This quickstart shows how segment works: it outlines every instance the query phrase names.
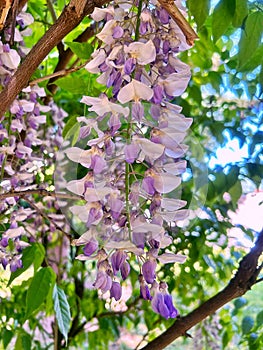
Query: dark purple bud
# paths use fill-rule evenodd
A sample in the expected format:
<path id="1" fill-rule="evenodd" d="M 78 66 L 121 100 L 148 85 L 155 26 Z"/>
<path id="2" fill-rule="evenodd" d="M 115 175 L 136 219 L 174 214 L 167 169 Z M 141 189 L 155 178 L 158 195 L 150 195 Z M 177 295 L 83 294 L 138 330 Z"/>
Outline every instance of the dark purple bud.
<path id="1" fill-rule="evenodd" d="M 130 74 L 134 71 L 136 64 L 136 59 L 132 58 L 130 58 L 125 62 L 124 66 L 124 70 L 125 74 L 131 75 Z"/>
<path id="2" fill-rule="evenodd" d="M 4 269 L 6 269 L 6 267 L 8 264 L 8 260 L 6 258 L 2 258 L 1 261 L 1 263 Z"/>
<path id="3" fill-rule="evenodd" d="M 140 297 L 146 300 L 152 300 L 152 296 L 150 295 L 150 291 L 148 285 L 146 284 L 142 275 L 139 275 L 140 291 Z"/>
<path id="4" fill-rule="evenodd" d="M 2 237 L 1 242 L 0 240 L 0 245 L 4 248 L 8 246 L 8 238 L 6 237 Z"/>
<path id="5" fill-rule="evenodd" d="M 155 85 L 153 89 L 153 93 L 154 93 L 152 98 L 152 102 L 156 104 L 161 104 L 161 103 L 163 99 L 163 93 L 164 91 L 162 86 L 158 85 Z"/>
<path id="6" fill-rule="evenodd" d="M 18 259 L 17 262 L 17 268 L 22 268 L 23 266 L 22 260 L 20 259 Z"/>
<path id="7" fill-rule="evenodd" d="M 122 27 L 118 26 L 117 26 L 113 29 L 113 33 L 112 35 L 114 39 L 117 39 L 122 37 L 124 32 Z"/>
<path id="8" fill-rule="evenodd" d="M 85 246 L 83 249 L 84 255 L 89 256 L 91 255 L 97 250 L 98 246 L 98 241 L 95 239 L 91 239 Z"/>
<path id="9" fill-rule="evenodd" d="M 120 299 L 122 295 L 122 290 L 121 285 L 117 282 L 112 282 L 112 285 L 110 291 L 110 298 L 114 298 L 116 301 L 120 300 Z"/>
<path id="10" fill-rule="evenodd" d="M 135 245 L 139 248 L 143 249 L 145 244 L 145 234 L 140 232 L 133 232 L 133 238 L 132 240 Z"/>
<path id="11" fill-rule="evenodd" d="M 125 216 L 120 216 L 122 217 L 118 218 L 118 223 L 119 227 L 124 227 L 127 221 L 127 217 Z"/>
<path id="12" fill-rule="evenodd" d="M 10 270 L 11 272 L 15 272 L 16 271 L 18 267 L 16 261 L 12 261 L 10 264 Z"/>
<path id="13" fill-rule="evenodd" d="M 156 53 L 158 54 L 160 50 L 160 46 L 161 42 L 160 38 L 156 37 L 154 37 L 153 42 L 156 49 Z"/>
<path id="14" fill-rule="evenodd" d="M 113 85 L 117 75 L 117 73 L 115 69 L 112 69 L 111 74 L 110 74 L 106 84 L 107 87 L 111 87 Z"/>
<path id="15" fill-rule="evenodd" d="M 125 261 L 127 257 L 127 253 L 125 251 L 121 250 L 118 250 L 112 254 L 111 258 L 111 262 L 114 275 L 116 275 L 118 271 L 119 271 L 121 266 L 122 266 Z"/>
<path id="16" fill-rule="evenodd" d="M 128 276 L 130 272 L 130 264 L 126 261 L 124 261 L 125 262 L 121 265 L 120 269 L 122 278 L 124 281 Z"/>
<path id="17" fill-rule="evenodd" d="M 152 177 L 148 176 L 144 178 L 142 182 L 142 189 L 148 193 L 150 195 L 154 195 L 155 193 L 154 183 L 154 179 Z"/>
<path id="18" fill-rule="evenodd" d="M 170 48 L 170 42 L 167 40 L 166 39 L 163 43 L 163 54 L 165 55 L 169 52 Z"/>
<path id="19" fill-rule="evenodd" d="M 153 239 L 152 238 L 149 242 L 150 246 L 155 249 L 158 249 L 160 246 L 160 242 L 157 241 Z"/>
<path id="20" fill-rule="evenodd" d="M 142 270 L 143 276 L 146 282 L 150 284 L 152 284 L 154 281 L 156 277 L 155 271 L 157 264 L 155 260 L 151 259 L 149 260 L 147 260 L 142 266 Z"/>

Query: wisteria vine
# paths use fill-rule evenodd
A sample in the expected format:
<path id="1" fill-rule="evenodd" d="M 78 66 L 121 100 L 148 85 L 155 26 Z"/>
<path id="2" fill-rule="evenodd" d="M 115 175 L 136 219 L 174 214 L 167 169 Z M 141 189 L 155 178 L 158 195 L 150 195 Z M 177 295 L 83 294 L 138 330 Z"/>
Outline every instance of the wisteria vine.
<path id="1" fill-rule="evenodd" d="M 111 297 L 119 300 L 122 294 L 121 279 L 125 281 L 130 271 L 130 260 L 135 259 L 140 268 L 139 281 L 141 298 L 151 301 L 153 310 L 166 318 L 174 318 L 179 314 L 174 306 L 166 283 L 158 280 L 156 273 L 157 259 L 160 263 L 185 262 L 186 256 L 165 250 L 172 243 L 172 239 L 166 231 L 165 225 L 172 224 L 187 217 L 189 211 L 183 208 L 187 202 L 174 197 L 181 182 L 180 175 L 185 171 L 186 163 L 182 158 L 187 148 L 183 143 L 186 133 L 192 122 L 192 118 L 185 118 L 181 113 L 181 107 L 173 103 L 174 98 L 181 95 L 185 90 L 190 78 L 190 68 L 177 57 L 178 53 L 189 48 L 182 31 L 166 10 L 156 1 L 138 1 L 115 1 L 105 9 L 96 8 L 91 16 L 95 22 L 105 21 L 103 28 L 97 36 L 100 44 L 86 67 L 88 72 L 98 75 L 97 82 L 106 88 L 99 97 L 83 96 L 81 102 L 89 106 L 88 116 L 76 118 L 81 125 L 79 142 L 84 142 L 84 147 L 67 147 L 64 151 L 68 159 L 86 170 L 84 177 L 67 181 L 66 189 L 86 200 L 84 205 L 77 204 L 70 207 L 71 214 L 85 224 L 87 231 L 78 239 L 72 243 L 77 246 L 84 245 L 83 254 L 78 255 L 77 259 L 86 261 L 92 259 L 97 261 L 97 276 L 92 286 L 104 293 L 109 292 Z M 183 11 L 180 1 L 175 2 Z"/>

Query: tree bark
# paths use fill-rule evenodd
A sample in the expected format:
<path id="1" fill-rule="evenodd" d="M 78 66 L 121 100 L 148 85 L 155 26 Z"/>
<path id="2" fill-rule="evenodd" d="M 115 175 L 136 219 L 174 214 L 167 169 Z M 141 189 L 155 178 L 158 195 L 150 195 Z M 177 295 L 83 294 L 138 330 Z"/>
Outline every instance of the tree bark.
<path id="1" fill-rule="evenodd" d="M 232 300 L 243 295 L 257 282 L 257 278 L 262 268 L 262 265 L 258 267 L 258 260 L 263 251 L 263 229 L 258 237 L 255 245 L 245 257 L 240 262 L 239 267 L 235 276 L 224 289 L 187 315 L 183 317 L 178 318 L 172 326 L 159 336 L 145 346 L 142 350 L 159 350 L 163 349 L 181 336 L 185 335 L 188 330 L 203 320 L 208 316 L 213 314 L 217 310 Z"/>
<path id="2" fill-rule="evenodd" d="M 32 49 L 12 77 L 7 85 L 0 94 L 0 118 L 3 116 L 21 90 L 27 86 L 30 78 L 39 65 L 54 47 L 58 45 L 60 41 L 80 23 L 86 15 L 92 13 L 95 7 L 100 7 L 110 1 L 108 0 L 98 0 L 94 1 L 88 0 L 72 0 L 63 11 L 58 19 L 48 30 Z"/>

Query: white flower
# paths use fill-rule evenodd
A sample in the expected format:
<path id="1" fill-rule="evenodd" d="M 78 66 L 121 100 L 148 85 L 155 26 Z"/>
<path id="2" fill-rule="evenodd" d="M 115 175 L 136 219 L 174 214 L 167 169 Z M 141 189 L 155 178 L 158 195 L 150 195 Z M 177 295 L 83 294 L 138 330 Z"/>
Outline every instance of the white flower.
<path id="1" fill-rule="evenodd" d="M 12 49 L 8 52 L 2 52 L 0 55 L 2 63 L 7 67 L 11 69 L 15 69 L 17 68 L 19 64 L 21 59 L 20 58 L 19 54 L 14 50 Z"/>
<path id="2" fill-rule="evenodd" d="M 187 203 L 186 201 L 177 199 L 169 198 L 162 198 L 161 201 L 161 207 L 166 210 L 169 211 L 174 211 L 179 209 L 185 206 Z"/>
<path id="3" fill-rule="evenodd" d="M 98 39 L 99 39 L 106 44 L 111 45 L 114 41 L 113 35 L 112 37 L 114 27 L 117 25 L 117 21 L 115 20 L 109 20 L 104 26 L 102 30 L 99 34 L 96 35 Z"/>
<path id="4" fill-rule="evenodd" d="M 146 85 L 134 79 L 132 79 L 132 81 L 128 84 L 123 87 L 119 92 L 117 98 L 120 103 L 124 104 L 128 102 L 133 100 L 133 101 L 137 102 L 142 99 L 143 100 L 149 100 L 152 98 L 153 94 L 153 90 Z"/>
<path id="5" fill-rule="evenodd" d="M 130 111 L 128 107 L 124 107 L 120 105 L 109 101 L 107 96 L 103 95 L 102 97 L 97 98 L 95 97 L 83 96 L 80 102 L 93 106 L 88 109 L 89 111 L 93 111 L 100 116 L 103 116 L 104 114 L 109 112 L 123 115 L 126 117 L 128 116 Z"/>
<path id="6" fill-rule="evenodd" d="M 157 258 L 160 262 L 161 263 L 163 264 L 176 262 L 180 263 L 184 263 L 187 257 L 183 255 L 179 254 L 169 253 L 164 253 L 160 255 Z"/>
<path id="7" fill-rule="evenodd" d="M 134 138 L 134 142 L 139 146 L 144 155 L 145 155 L 154 160 L 158 159 L 163 153 L 165 149 L 165 148 L 163 145 L 155 143 L 147 139 L 141 138 Z"/>
<path id="8" fill-rule="evenodd" d="M 91 16 L 94 20 L 98 22 L 99 21 L 103 20 L 106 16 L 108 14 L 112 15 L 114 18 L 114 7 L 112 6 L 108 6 L 107 8 L 103 8 L 103 9 L 96 7 L 94 9 L 93 14 L 92 12 Z"/>
<path id="9" fill-rule="evenodd" d="M 96 50 L 92 55 L 93 59 L 89 62 L 87 64 L 85 67 L 85 69 L 91 73 L 99 73 L 100 71 L 100 69 L 98 68 L 104 61 L 105 63 L 106 55 L 106 54 L 104 50 Z"/>
<path id="10" fill-rule="evenodd" d="M 125 53 L 129 53 L 131 57 L 136 59 L 138 63 L 138 64 L 143 65 L 149 64 L 149 63 L 154 61 L 156 57 L 156 50 L 152 40 L 150 40 L 145 43 L 140 42 L 136 42 L 132 43 L 128 46 L 124 46 L 124 51 Z"/>
<path id="11" fill-rule="evenodd" d="M 154 173 L 152 176 L 154 180 L 154 188 L 160 193 L 168 193 L 172 191 L 180 185 L 181 181 L 181 179 L 180 178 L 173 175 L 167 173 L 163 173 L 159 174 L 158 173 Z"/>

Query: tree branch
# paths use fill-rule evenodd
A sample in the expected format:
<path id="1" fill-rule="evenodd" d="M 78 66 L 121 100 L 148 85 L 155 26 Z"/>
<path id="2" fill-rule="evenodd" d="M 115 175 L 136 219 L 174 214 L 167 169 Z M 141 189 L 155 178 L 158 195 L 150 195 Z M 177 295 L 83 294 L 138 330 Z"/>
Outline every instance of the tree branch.
<path id="1" fill-rule="evenodd" d="M 236 274 L 225 288 L 186 316 L 177 319 L 171 327 L 170 327 L 163 333 L 151 342 L 146 345 L 142 350 L 159 350 L 163 349 L 179 337 L 186 334 L 187 330 L 188 330 L 203 320 L 208 316 L 211 315 L 220 308 L 232 300 L 245 294 L 257 282 L 257 278 L 263 265 L 258 267 L 258 260 L 263 251 L 263 229 L 258 237 L 254 247 L 250 251 L 241 261 Z"/>
<path id="2" fill-rule="evenodd" d="M 8 84 L 0 94 L 0 117 L 2 117 L 18 94 L 22 89 L 28 85 L 30 78 L 39 65 L 53 48 L 70 32 L 81 22 L 83 18 L 94 10 L 94 7 L 100 7 L 110 1 L 108 0 L 98 0 L 94 1 L 90 0 L 71 0 L 68 6 L 66 6 L 58 19 L 48 30 L 44 35 L 32 49 L 26 57 L 15 73 L 11 78 Z"/>
<path id="3" fill-rule="evenodd" d="M 180 28 L 185 36 L 186 40 L 187 43 L 192 46 L 194 44 L 194 40 L 199 38 L 198 37 L 198 36 L 190 25 L 177 7 L 174 2 L 174 0 L 158 0 L 161 5 L 169 14 L 177 24 Z"/>

